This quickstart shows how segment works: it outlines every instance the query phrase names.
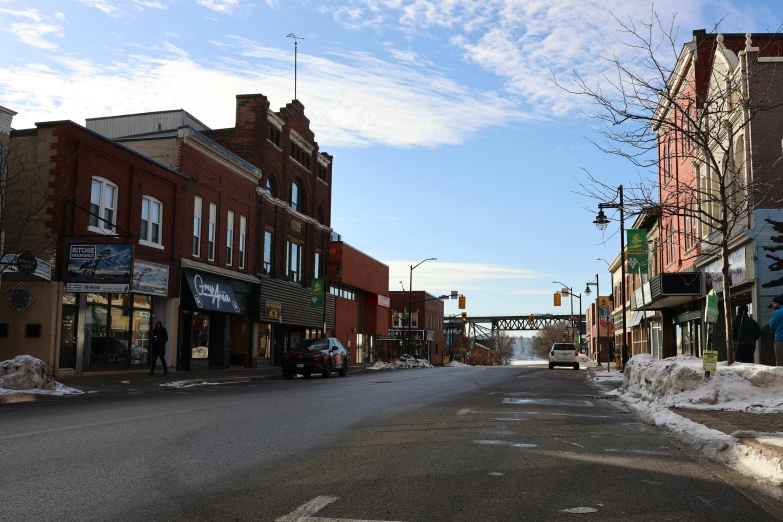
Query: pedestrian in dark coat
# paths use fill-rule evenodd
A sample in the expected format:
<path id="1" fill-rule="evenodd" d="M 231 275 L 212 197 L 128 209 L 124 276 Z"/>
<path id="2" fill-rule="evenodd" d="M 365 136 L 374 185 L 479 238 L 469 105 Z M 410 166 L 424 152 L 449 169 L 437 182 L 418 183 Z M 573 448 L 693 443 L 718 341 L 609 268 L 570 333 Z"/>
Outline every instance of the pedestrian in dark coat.
<path id="1" fill-rule="evenodd" d="M 165 376 L 168 372 L 167 365 L 165 359 L 165 346 L 168 339 L 168 335 L 166 330 L 160 321 L 158 321 L 152 333 L 152 337 L 150 347 L 150 359 L 151 359 L 149 375 L 154 375 L 154 372 L 158 358 L 160 358 L 163 368 L 163 373 Z"/>
<path id="2" fill-rule="evenodd" d="M 732 327 L 735 345 L 735 360 L 738 362 L 753 363 L 756 346 L 756 342 L 760 337 L 761 333 L 761 329 L 758 323 L 753 319 L 748 316 L 748 305 L 741 305 L 738 310 L 738 314 L 733 321 Z"/>

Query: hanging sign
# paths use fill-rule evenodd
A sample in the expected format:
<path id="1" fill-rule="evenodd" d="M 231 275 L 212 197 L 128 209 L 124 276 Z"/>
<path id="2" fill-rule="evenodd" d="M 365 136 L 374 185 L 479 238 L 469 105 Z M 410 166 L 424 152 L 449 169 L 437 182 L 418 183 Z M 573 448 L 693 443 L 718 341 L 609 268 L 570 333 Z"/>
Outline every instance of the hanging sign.
<path id="1" fill-rule="evenodd" d="M 129 293 L 131 284 L 132 262 L 132 244 L 70 244 L 66 283 L 66 291 L 81 293 Z"/>
<path id="2" fill-rule="evenodd" d="M 705 321 L 706 323 L 713 324 L 717 323 L 719 314 L 718 297 L 714 289 L 709 292 L 706 298 Z"/>
<path id="3" fill-rule="evenodd" d="M 281 317 L 281 304 L 277 302 L 265 302 L 265 318 L 268 319 L 280 321 Z"/>
<path id="4" fill-rule="evenodd" d="M 313 278 L 311 285 L 311 306 L 320 308 L 324 307 L 324 284 L 325 280 L 321 278 Z"/>
<path id="5" fill-rule="evenodd" d="M 641 273 L 645 274 L 648 273 L 648 258 L 647 231 L 642 229 L 628 229 L 626 232 L 627 239 L 626 246 L 627 253 L 626 257 L 628 265 L 629 272 L 636 274 Z"/>

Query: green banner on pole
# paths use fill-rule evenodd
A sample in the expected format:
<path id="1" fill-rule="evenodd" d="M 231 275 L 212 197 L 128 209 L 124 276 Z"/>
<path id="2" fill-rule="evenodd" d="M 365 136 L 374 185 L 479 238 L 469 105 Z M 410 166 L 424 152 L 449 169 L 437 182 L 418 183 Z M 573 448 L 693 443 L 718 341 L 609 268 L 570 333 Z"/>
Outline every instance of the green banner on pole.
<path id="1" fill-rule="evenodd" d="M 312 280 L 311 291 L 311 305 L 314 307 L 324 307 L 324 294 L 325 288 L 324 279 L 319 278 L 315 278 Z"/>
<path id="2" fill-rule="evenodd" d="M 647 231 L 642 229 L 628 229 L 626 232 L 627 240 L 626 244 L 627 256 L 626 256 L 629 272 L 633 274 L 643 273 L 644 274 L 648 273 L 648 256 Z"/>

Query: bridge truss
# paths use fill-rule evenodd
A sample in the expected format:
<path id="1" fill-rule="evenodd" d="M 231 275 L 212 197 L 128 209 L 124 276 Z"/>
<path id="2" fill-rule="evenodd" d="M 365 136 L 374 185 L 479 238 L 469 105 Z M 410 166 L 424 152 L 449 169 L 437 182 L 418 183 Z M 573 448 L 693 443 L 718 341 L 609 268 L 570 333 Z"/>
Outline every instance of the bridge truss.
<path id="1" fill-rule="evenodd" d="M 565 323 L 580 332 L 584 332 L 584 327 L 580 328 L 580 323 L 584 324 L 584 316 L 556 315 L 549 314 L 539 315 L 533 314 L 533 321 L 529 321 L 531 314 L 526 315 L 500 316 L 468 316 L 468 336 L 479 342 L 494 340 L 498 331 L 525 331 L 538 330 L 550 325 Z M 464 331 L 460 316 L 451 316 L 444 319 L 444 331 Z"/>

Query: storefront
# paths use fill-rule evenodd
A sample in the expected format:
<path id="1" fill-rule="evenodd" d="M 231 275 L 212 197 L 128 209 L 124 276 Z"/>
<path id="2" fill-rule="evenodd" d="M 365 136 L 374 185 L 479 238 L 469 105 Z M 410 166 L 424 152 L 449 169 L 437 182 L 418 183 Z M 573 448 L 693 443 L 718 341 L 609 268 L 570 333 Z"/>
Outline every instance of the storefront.
<path id="1" fill-rule="evenodd" d="M 179 337 L 177 367 L 181 370 L 199 370 L 228 368 L 232 366 L 250 367 L 252 362 L 252 323 L 249 314 L 249 308 L 256 285 L 251 283 L 257 279 L 240 274 L 245 280 L 231 279 L 200 270 L 186 269 L 182 273 L 179 319 Z"/>

